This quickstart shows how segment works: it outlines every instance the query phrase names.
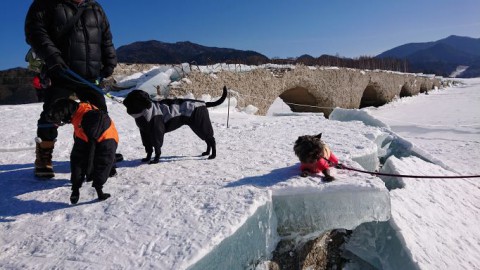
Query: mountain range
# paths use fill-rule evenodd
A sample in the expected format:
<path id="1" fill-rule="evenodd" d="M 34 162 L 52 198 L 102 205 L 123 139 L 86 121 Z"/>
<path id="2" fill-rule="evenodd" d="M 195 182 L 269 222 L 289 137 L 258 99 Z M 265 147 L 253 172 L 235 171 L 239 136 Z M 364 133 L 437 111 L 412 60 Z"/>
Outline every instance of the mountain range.
<path id="1" fill-rule="evenodd" d="M 449 78 L 460 66 L 465 70 L 454 75 L 458 77 L 480 77 L 480 38 L 463 37 L 453 35 L 446 38 L 432 42 L 414 43 L 408 43 L 386 51 L 374 57 L 362 57 L 355 59 L 351 59 L 337 56 L 323 55 L 317 58 L 309 55 L 303 55 L 297 58 L 281 59 L 271 59 L 260 53 L 249 50 L 240 50 L 228 48 L 209 47 L 186 41 L 182 42 L 170 43 L 153 40 L 137 42 L 122 46 L 117 49 L 118 61 L 124 63 L 148 63 L 161 64 L 190 63 L 205 65 L 222 62 L 229 63 L 239 63 L 253 65 L 263 64 L 269 62 L 277 62 L 302 63 L 308 65 L 336 65 L 355 68 L 380 69 L 387 69 L 419 73 L 435 74 Z M 404 68 L 404 62 L 408 63 L 408 68 Z M 388 58 L 390 62 L 381 61 Z"/>
<path id="2" fill-rule="evenodd" d="M 431 42 L 417 43 L 410 43 L 399 46 L 384 52 L 376 56 L 378 58 L 394 58 L 407 60 L 409 64 L 409 72 L 415 72 L 432 73 L 438 75 L 448 77 L 460 66 L 468 67 L 464 72 L 458 75 L 460 77 L 480 77 L 480 38 L 463 37 L 452 35 L 446 38 Z"/>
<path id="3" fill-rule="evenodd" d="M 153 40 L 148 41 L 137 42 L 117 48 L 117 53 L 118 61 L 122 63 L 148 63 L 163 64 L 188 63 L 194 63 L 200 65 L 204 65 L 227 62 L 248 64 L 250 65 L 263 64 L 268 62 L 269 58 L 255 51 L 246 51 L 226 48 L 208 47 L 186 41 L 173 43 L 169 43 Z"/>

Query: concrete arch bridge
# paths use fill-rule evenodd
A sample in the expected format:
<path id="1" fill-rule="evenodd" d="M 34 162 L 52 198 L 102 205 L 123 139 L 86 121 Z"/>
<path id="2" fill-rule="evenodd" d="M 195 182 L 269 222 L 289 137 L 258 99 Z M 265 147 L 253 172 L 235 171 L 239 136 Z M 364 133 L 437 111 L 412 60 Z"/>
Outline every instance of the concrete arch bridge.
<path id="1" fill-rule="evenodd" d="M 341 68 L 314 68 L 303 66 L 297 66 L 292 69 L 279 70 L 262 68 L 241 72 L 223 71 L 213 74 L 192 71 L 186 75 L 189 80 L 183 80 L 179 86 L 172 90 L 171 94 L 183 94 L 191 92 L 196 96 L 207 94 L 218 96 L 224 85 L 238 92 L 238 105 L 243 107 L 250 104 L 255 106 L 259 109 L 258 114 L 265 115 L 268 109 L 278 96 L 296 112 L 323 112 L 327 118 L 334 108 L 338 107 L 351 109 L 372 106 L 381 106 L 391 101 L 396 97 L 402 97 L 411 96 L 425 92 L 436 87 L 441 87 L 441 79 L 430 76 L 384 71 L 371 71 Z"/>

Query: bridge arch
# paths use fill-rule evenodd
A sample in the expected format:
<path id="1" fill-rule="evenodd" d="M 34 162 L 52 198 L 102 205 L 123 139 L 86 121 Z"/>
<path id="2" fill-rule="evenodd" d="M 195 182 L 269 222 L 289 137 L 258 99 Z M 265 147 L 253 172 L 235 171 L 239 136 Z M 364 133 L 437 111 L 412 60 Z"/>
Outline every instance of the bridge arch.
<path id="1" fill-rule="evenodd" d="M 306 87 L 296 86 L 286 90 L 278 96 L 290 107 L 293 112 L 320 112 L 320 109 L 314 106 L 318 106 L 317 101 L 314 95 L 310 93 L 310 92 Z"/>
<path id="2" fill-rule="evenodd" d="M 402 87 L 400 93 L 400 98 L 404 97 L 408 97 L 413 96 L 412 89 L 412 87 L 407 83 L 405 83 Z"/>
<path id="3" fill-rule="evenodd" d="M 371 106 L 378 107 L 383 105 L 387 103 L 387 101 L 383 99 L 381 94 L 383 90 L 379 83 L 374 82 L 370 82 L 367 86 L 363 92 L 359 108 L 362 108 Z"/>
<path id="4" fill-rule="evenodd" d="M 424 93 L 428 91 L 429 89 L 429 88 L 426 83 L 422 83 L 420 87 L 420 93 Z"/>

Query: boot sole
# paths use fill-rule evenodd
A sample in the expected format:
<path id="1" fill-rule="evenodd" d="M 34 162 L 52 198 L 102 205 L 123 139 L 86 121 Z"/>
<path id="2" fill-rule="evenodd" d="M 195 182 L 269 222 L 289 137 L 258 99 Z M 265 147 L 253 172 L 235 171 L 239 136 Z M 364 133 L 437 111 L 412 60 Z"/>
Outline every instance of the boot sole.
<path id="1" fill-rule="evenodd" d="M 41 178 L 48 178 L 46 179 L 53 178 L 55 176 L 54 171 L 52 169 L 42 168 L 36 168 L 34 174 L 36 177 Z"/>
<path id="2" fill-rule="evenodd" d="M 39 173 L 35 174 L 35 177 L 45 179 L 50 179 L 55 177 L 55 175 L 53 174 L 37 174 Z"/>

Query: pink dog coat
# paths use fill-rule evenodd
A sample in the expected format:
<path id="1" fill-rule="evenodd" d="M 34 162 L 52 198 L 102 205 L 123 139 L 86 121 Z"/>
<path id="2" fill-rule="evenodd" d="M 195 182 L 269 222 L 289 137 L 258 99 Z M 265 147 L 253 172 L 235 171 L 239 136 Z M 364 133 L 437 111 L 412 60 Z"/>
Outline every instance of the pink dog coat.
<path id="1" fill-rule="evenodd" d="M 329 162 L 335 165 L 339 164 L 338 163 L 338 160 L 336 156 L 332 153 L 330 149 L 325 145 L 322 155 L 317 162 L 311 163 L 302 163 L 300 167 L 301 171 L 307 170 L 311 172 L 312 173 L 319 173 L 326 169 L 330 168 Z"/>

